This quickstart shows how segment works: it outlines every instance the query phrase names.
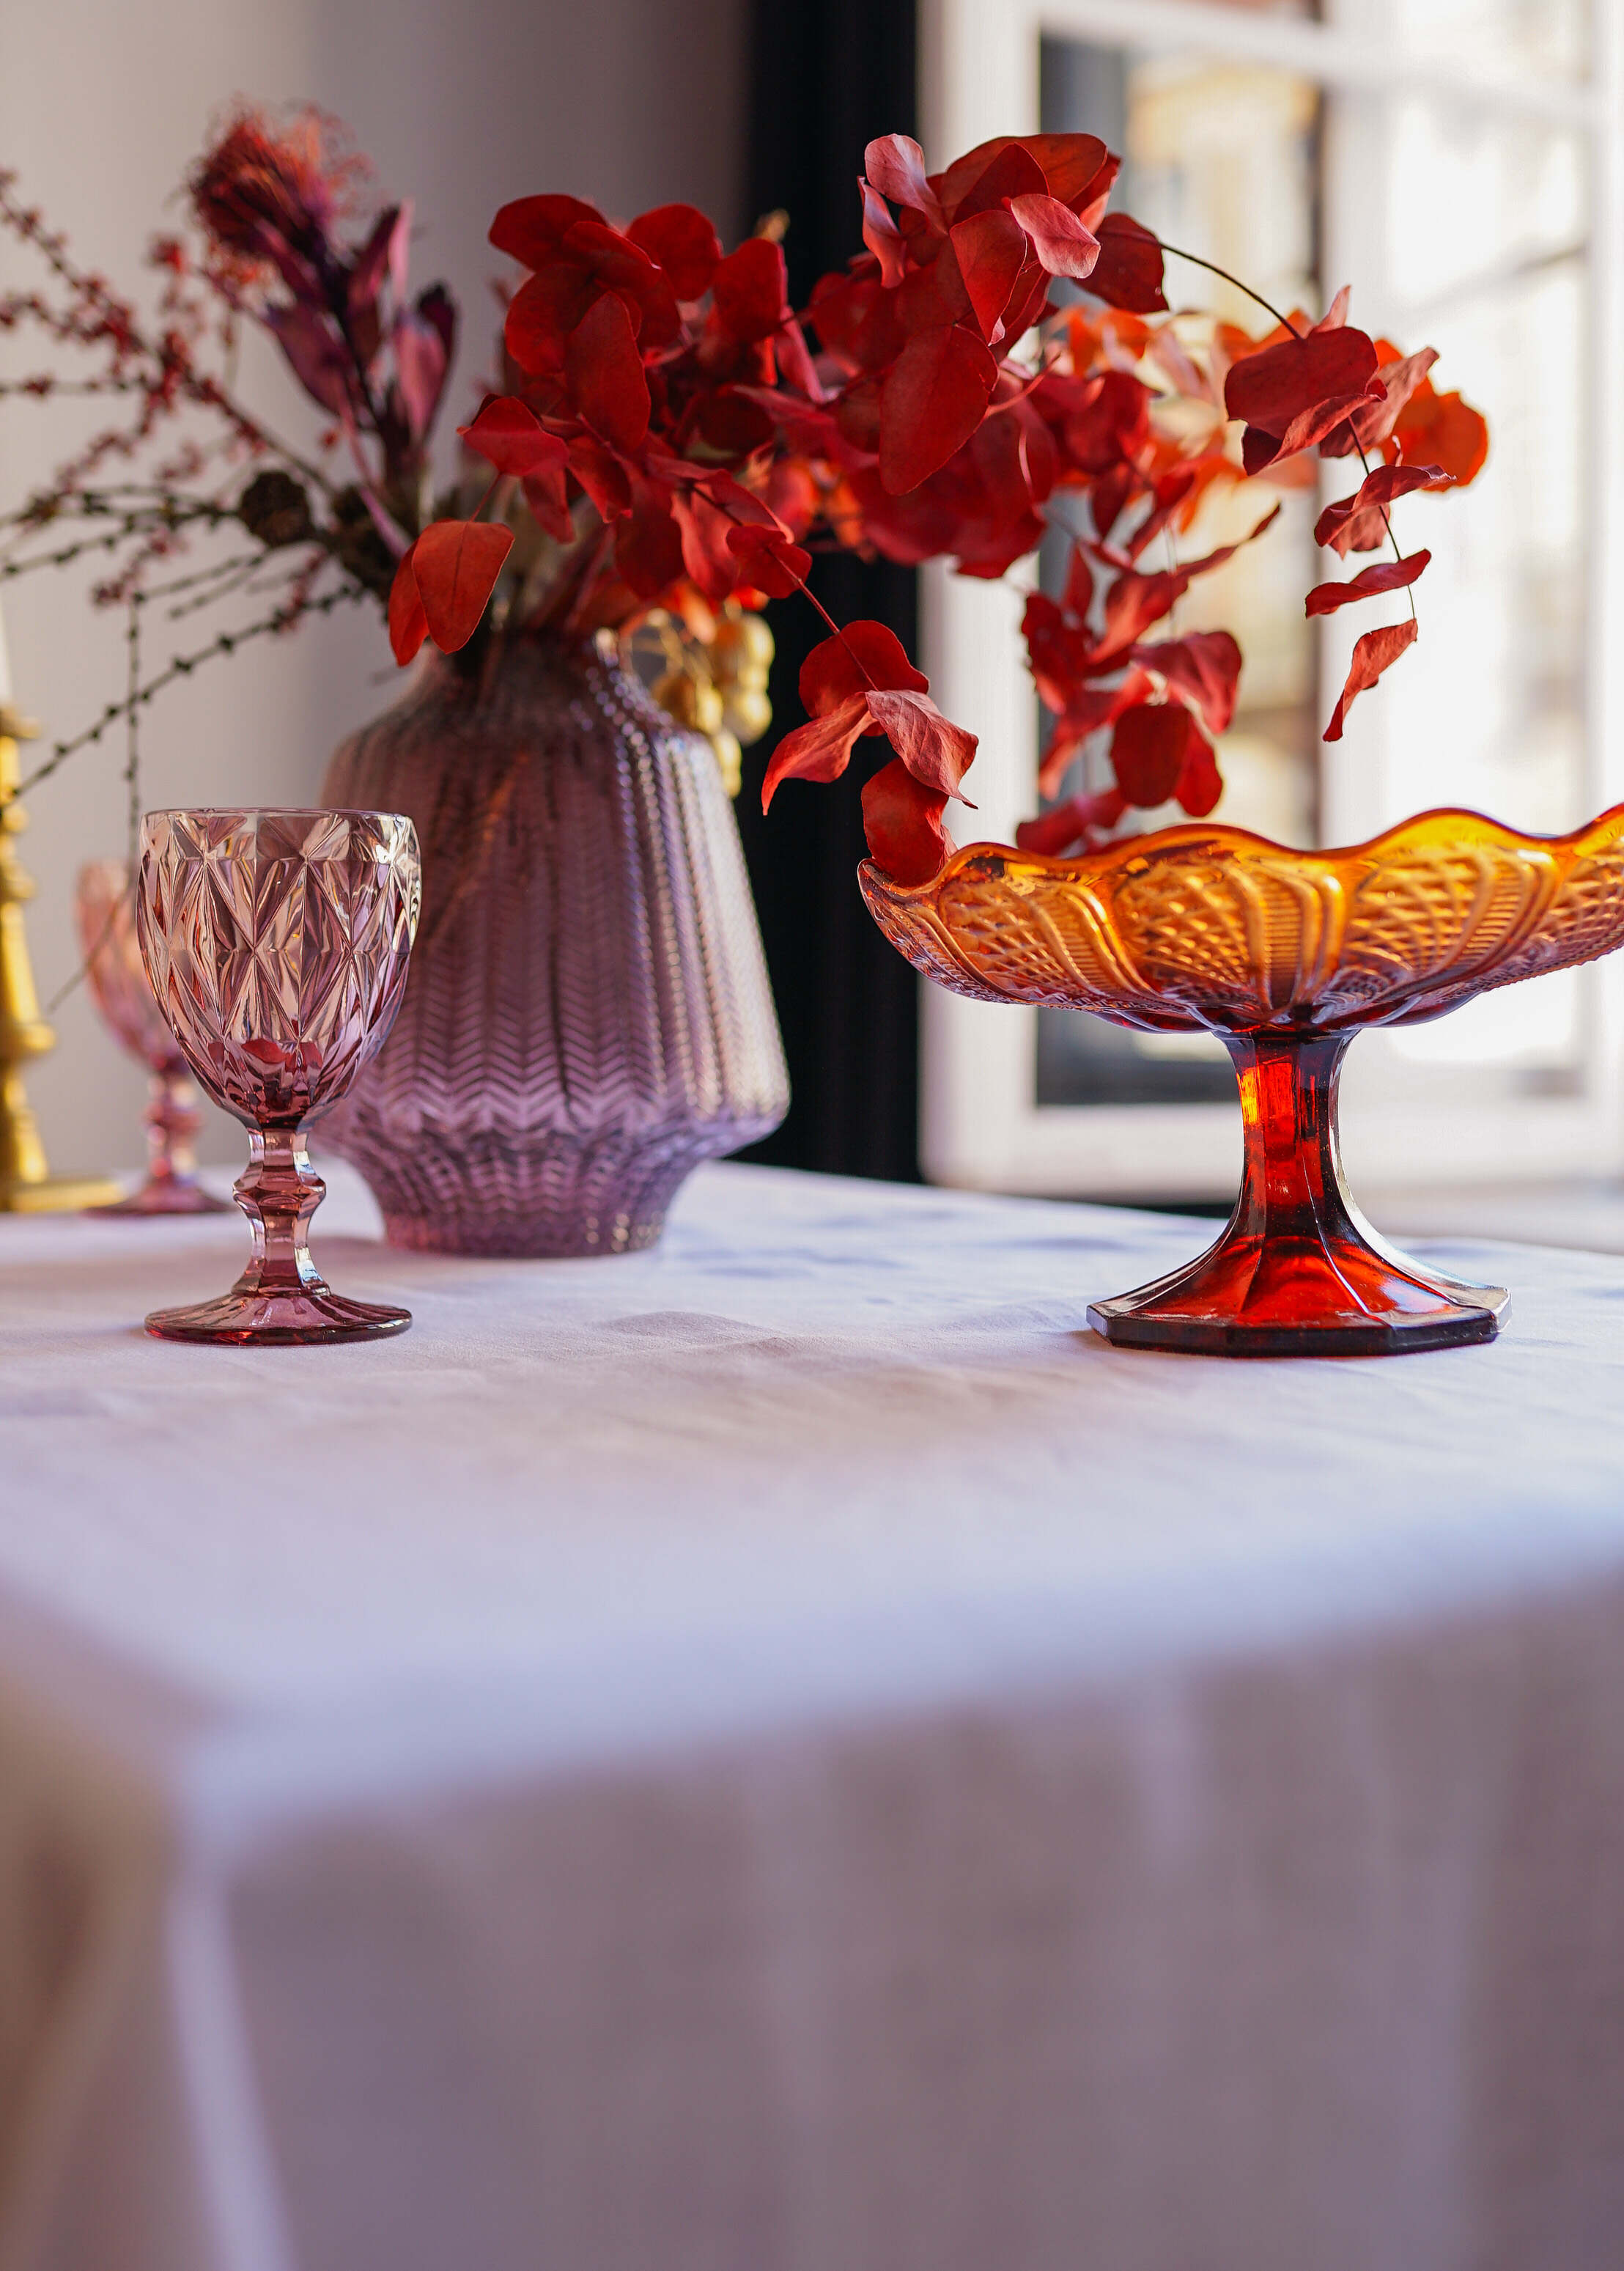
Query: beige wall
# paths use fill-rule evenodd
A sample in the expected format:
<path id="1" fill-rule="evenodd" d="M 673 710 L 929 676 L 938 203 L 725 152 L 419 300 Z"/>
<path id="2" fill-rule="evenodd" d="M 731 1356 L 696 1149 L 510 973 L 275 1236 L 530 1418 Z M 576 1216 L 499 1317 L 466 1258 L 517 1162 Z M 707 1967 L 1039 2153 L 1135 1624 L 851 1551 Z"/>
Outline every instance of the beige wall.
<path id="1" fill-rule="evenodd" d="M 144 247 L 219 106 L 239 92 L 269 99 L 308 97 L 349 121 L 386 191 L 416 198 L 415 279 L 449 281 L 467 319 L 452 406 L 487 368 L 493 319 L 486 282 L 499 265 L 483 241 L 490 215 L 505 198 L 538 190 L 571 190 L 621 215 L 675 197 L 701 203 L 726 233 L 742 227 L 745 0 L 53 0 L 48 7 L 0 0 L 0 160 L 70 238 L 76 255 L 120 283 L 136 279 Z M 294 802 L 313 796 L 327 752 L 344 732 L 389 697 L 395 675 L 378 620 L 360 610 L 214 665 L 159 701 L 144 728 L 145 803 Z M 59 734 L 76 728 L 122 689 L 122 616 L 90 608 L 85 579 L 50 574 L 3 587 L 18 700 Z M 42 997 L 74 970 L 70 891 L 78 860 L 123 845 L 122 741 L 86 751 L 33 795 L 25 853 L 40 889 L 28 925 Z M 65 1172 L 135 1163 L 143 1081 L 101 1032 L 81 988 L 57 1013 L 59 1047 L 30 1077 L 54 1166 Z M 69 409 L 0 403 L 0 500 L 11 506 L 79 430 Z M 300 421 L 293 383 L 268 359 L 253 371 L 256 402 L 287 431 Z M 149 662 L 205 641 L 211 617 L 149 622 Z M 42 346 L 0 341 L 0 369 L 41 369 Z M 208 1129 L 207 1157 L 241 1158 L 241 1136 L 219 1119 Z M 32 263 L 0 242 L 0 282 L 31 280 Z"/>

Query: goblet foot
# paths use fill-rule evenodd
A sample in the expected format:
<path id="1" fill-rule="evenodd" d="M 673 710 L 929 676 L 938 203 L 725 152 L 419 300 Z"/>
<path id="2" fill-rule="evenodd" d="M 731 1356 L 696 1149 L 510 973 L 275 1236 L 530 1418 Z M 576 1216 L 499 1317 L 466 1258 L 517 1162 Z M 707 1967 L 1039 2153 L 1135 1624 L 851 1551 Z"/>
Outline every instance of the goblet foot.
<path id="1" fill-rule="evenodd" d="M 310 1165 L 302 1136 L 296 1128 L 250 1129 L 251 1162 L 234 1187 L 234 1195 L 254 1230 L 254 1254 L 230 1292 L 208 1302 L 153 1313 L 145 1319 L 145 1330 L 155 1338 L 236 1344 L 289 1345 L 355 1341 L 400 1332 L 412 1322 L 410 1311 L 397 1307 L 360 1302 L 334 1292 L 313 1265 L 308 1243 L 309 1222 L 325 1193 L 324 1182 Z"/>
<path id="2" fill-rule="evenodd" d="M 208 1302 L 153 1313 L 145 1319 L 145 1331 L 155 1337 L 198 1343 L 279 1345 L 312 1344 L 356 1341 L 403 1332 L 412 1321 L 406 1308 L 360 1302 L 336 1293 L 321 1282 L 295 1292 L 271 1292 L 241 1283 L 229 1292 Z"/>
<path id="3" fill-rule="evenodd" d="M 1413 1352 L 1493 1339 L 1509 1303 L 1504 1289 L 1465 1284 L 1434 1272 L 1386 1246 L 1353 1206 L 1342 1178 L 1336 1118 L 1339 1068 L 1353 1034 L 1266 1031 L 1221 1036 L 1237 1068 L 1244 1133 L 1244 1174 L 1234 1216 L 1216 1244 L 1191 1264 L 1131 1293 L 1089 1306 L 1088 1322 L 1114 1344 L 1232 1356 L 1369 1356 Z"/>
<path id="4" fill-rule="evenodd" d="M 194 1180 L 174 1177 L 149 1177 L 137 1190 L 115 1202 L 88 1210 L 97 1216 L 149 1217 L 231 1213 L 232 1203 L 215 1197 Z"/>

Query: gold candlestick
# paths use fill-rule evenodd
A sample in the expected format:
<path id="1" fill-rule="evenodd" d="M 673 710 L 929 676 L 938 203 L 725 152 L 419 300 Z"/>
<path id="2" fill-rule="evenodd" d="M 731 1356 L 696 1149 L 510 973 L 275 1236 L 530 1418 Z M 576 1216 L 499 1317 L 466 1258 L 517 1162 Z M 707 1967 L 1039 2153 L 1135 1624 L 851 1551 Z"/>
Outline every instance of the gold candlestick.
<path id="1" fill-rule="evenodd" d="M 29 1213 L 78 1210 L 118 1199 L 122 1186 L 108 1178 L 50 1176 L 37 1123 L 26 1093 L 22 1067 L 55 1046 L 55 1032 L 41 1016 L 24 925 L 23 909 L 37 888 L 19 860 L 15 839 L 27 825 L 27 815 L 16 799 L 20 776 L 19 741 L 33 737 L 37 729 L 0 698 L 0 1212 Z"/>

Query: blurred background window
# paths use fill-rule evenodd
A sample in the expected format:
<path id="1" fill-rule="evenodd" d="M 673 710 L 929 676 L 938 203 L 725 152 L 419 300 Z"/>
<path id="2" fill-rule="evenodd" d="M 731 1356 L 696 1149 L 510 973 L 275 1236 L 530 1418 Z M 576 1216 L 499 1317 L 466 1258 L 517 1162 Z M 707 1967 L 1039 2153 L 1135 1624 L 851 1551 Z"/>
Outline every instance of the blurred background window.
<path id="1" fill-rule="evenodd" d="M 1616 538 L 1611 452 L 1597 412 L 1619 394 L 1611 267 L 1619 107 L 1612 52 L 1618 0 L 1340 0 L 1264 6 L 1231 0 L 1016 0 L 994 10 L 960 4 L 936 11 L 925 63 L 939 147 L 967 147 L 1015 103 L 1043 128 L 1097 132 L 1126 160 L 1116 203 L 1177 244 L 1242 276 L 1276 304 L 1318 309 L 1350 281 L 1355 320 L 1375 334 L 1440 349 L 1436 383 L 1463 389 L 1490 419 L 1492 458 L 1483 480 L 1461 496 L 1411 507 L 1403 538 L 1433 549 L 1413 666 L 1393 674 L 1336 746 L 1319 740 L 1359 624 L 1304 620 L 1302 595 L 1320 576 L 1310 532 L 1320 506 L 1347 487 L 1340 465 L 1282 497 L 1281 525 L 1190 592 L 1177 628 L 1229 627 L 1246 656 L 1238 711 L 1220 749 L 1227 790 L 1216 817 L 1297 845 L 1356 841 L 1429 804 L 1471 804 L 1540 831 L 1572 828 L 1621 790 L 1609 770 L 1608 553 Z M 945 1180 L 1106 1195 L 1220 1198 L 1232 1190 L 1238 1150 L 1231 1075 L 1219 1045 L 1201 1038 L 1138 1036 L 1066 1011 L 1014 1013 L 926 1001 L 923 1141 L 928 1168 Z M 1365 1039 L 1348 1062 L 1349 1143 L 1368 1181 L 1595 1173 L 1618 1165 L 1624 1145 L 1612 976 L 1604 966 L 1505 990 L 1437 1024 Z M 1033 808 L 1041 720 L 997 604 L 935 577 L 926 593 L 931 667 L 1000 753 L 992 835 Z M 1257 330 L 1267 321 L 1243 296 L 1196 268 L 1169 261 L 1168 296 Z M 1188 540 L 1193 553 L 1242 532 L 1257 517 L 1257 491 L 1214 505 Z M 1040 565 L 1046 583 L 1064 571 L 1059 546 Z M 1064 793 L 1089 785 L 1086 754 Z"/>

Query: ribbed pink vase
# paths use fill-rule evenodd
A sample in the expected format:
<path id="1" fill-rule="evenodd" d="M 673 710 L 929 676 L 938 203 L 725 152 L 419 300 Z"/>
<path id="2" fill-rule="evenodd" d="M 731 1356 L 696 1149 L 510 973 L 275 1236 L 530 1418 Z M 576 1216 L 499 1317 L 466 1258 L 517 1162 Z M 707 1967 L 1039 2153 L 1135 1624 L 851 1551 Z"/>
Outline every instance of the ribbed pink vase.
<path id="1" fill-rule="evenodd" d="M 404 1001 L 387 1044 L 322 1128 L 326 1144 L 361 1170 L 396 1246 L 481 1255 L 565 1256 L 634 1251 L 658 1240 L 671 1197 L 693 1166 L 769 1133 L 788 1109 L 786 1070 L 736 823 L 710 746 L 677 726 L 596 645 L 521 636 L 494 643 L 478 673 L 429 652 L 399 703 L 335 752 L 322 793 L 331 807 L 383 807 L 412 816 L 422 846 L 424 904 Z"/>

